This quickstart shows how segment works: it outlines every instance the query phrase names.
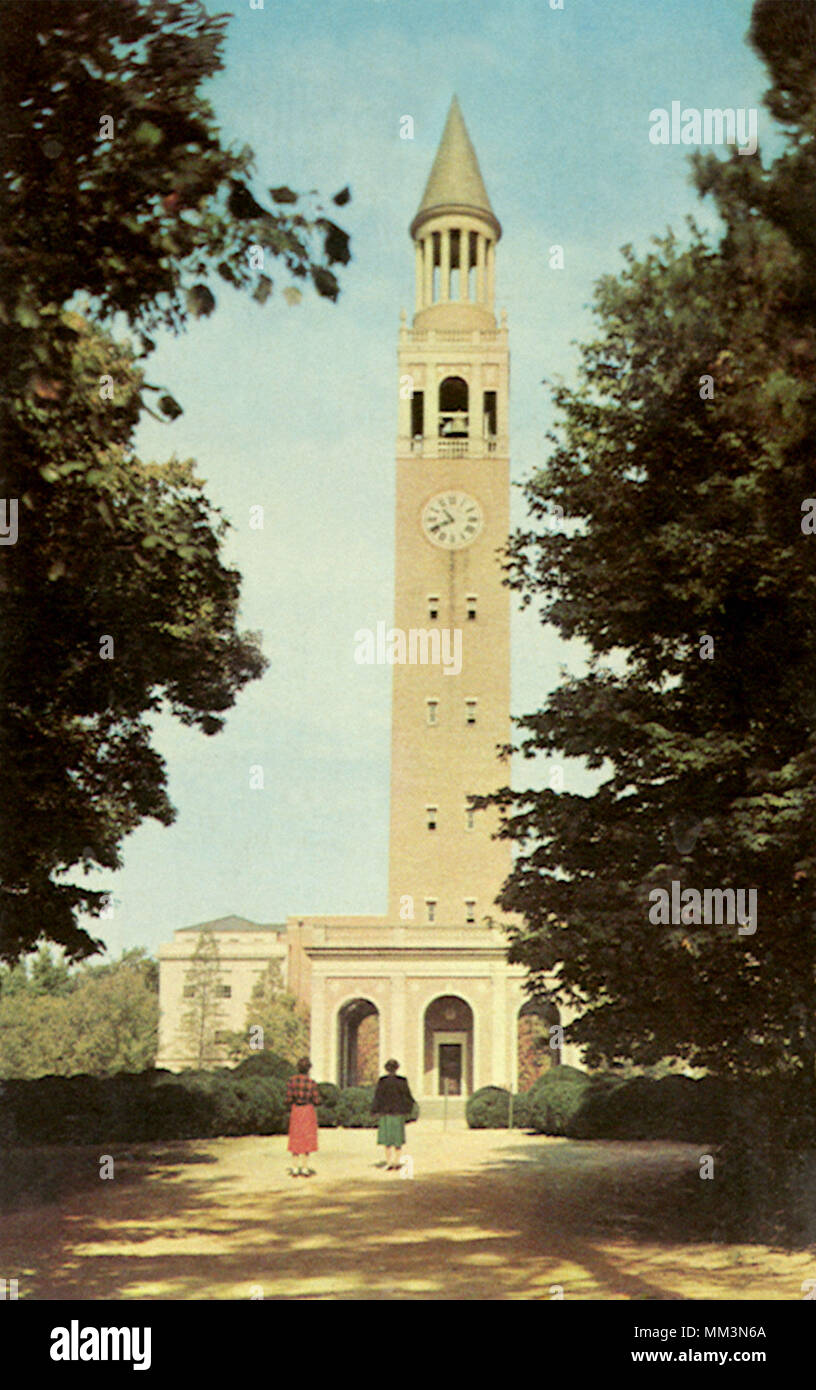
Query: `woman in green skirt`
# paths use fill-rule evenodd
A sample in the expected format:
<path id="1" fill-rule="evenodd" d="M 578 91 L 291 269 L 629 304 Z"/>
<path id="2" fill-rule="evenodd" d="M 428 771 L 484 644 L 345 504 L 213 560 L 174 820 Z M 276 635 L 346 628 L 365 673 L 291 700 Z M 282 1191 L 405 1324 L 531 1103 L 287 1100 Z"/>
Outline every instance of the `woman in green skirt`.
<path id="1" fill-rule="evenodd" d="M 373 1114 L 379 1117 L 377 1143 L 386 1147 L 386 1166 L 388 1171 L 398 1170 L 401 1165 L 401 1149 L 405 1141 L 405 1117 L 412 1113 L 415 1103 L 406 1078 L 397 1074 L 399 1063 L 393 1058 L 385 1063 L 386 1075 L 379 1079 L 371 1107 Z"/>

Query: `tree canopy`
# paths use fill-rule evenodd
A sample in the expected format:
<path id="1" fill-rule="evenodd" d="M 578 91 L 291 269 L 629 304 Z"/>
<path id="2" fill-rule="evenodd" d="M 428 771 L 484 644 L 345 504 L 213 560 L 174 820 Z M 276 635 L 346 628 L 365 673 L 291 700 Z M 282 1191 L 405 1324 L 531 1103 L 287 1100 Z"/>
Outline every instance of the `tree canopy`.
<path id="1" fill-rule="evenodd" d="M 118 960 L 100 964 L 83 964 L 72 970 L 45 945 L 30 959 L 24 958 L 13 968 L 0 969 L 0 1078 L 79 1074 L 106 1075 L 121 1071 L 141 1072 L 155 1064 L 158 1038 L 158 963 L 139 947 L 124 951 Z"/>
<path id="2" fill-rule="evenodd" d="M 241 577 L 220 558 L 226 521 L 207 500 L 191 460 L 141 461 L 132 441 L 143 408 L 170 422 L 183 412 L 169 391 L 146 380 L 143 359 L 154 346 L 147 333 L 162 325 L 176 331 L 214 308 L 219 283 L 247 290 L 262 304 L 274 293 L 269 262 L 279 263 L 290 300 L 303 282 L 331 300 L 339 293 L 333 266 L 349 261 L 348 238 L 317 203 L 283 186 L 270 189 L 266 206 L 252 193 L 252 151 L 226 149 L 200 85 L 219 69 L 226 16 L 209 16 L 198 0 L 28 4 L 5 5 L 0 107 L 6 131 L 0 165 L 4 205 L 0 351 L 6 389 L 0 404 L 0 495 L 14 510 L 13 541 L 1 547 L 0 759 L 5 772 L 0 851 L 0 959 L 13 961 L 42 937 L 60 943 L 74 960 L 100 948 L 76 918 L 100 913 L 107 896 L 68 878 L 70 871 L 121 867 L 121 840 L 147 816 L 171 823 L 164 762 L 151 745 L 150 716 L 166 707 L 184 723 L 216 734 L 242 686 L 261 675 L 265 663 L 252 637 L 237 630 Z M 119 341 L 112 330 L 123 317 L 139 341 Z"/>
<path id="3" fill-rule="evenodd" d="M 696 156 L 693 171 L 699 192 L 713 198 L 725 226 L 720 239 L 705 236 L 691 220 L 685 245 L 668 232 L 642 257 L 626 246 L 623 271 L 600 280 L 595 299 L 598 336 L 582 348 L 578 386 L 553 390 L 560 417 L 549 462 L 527 485 L 531 524 L 511 539 L 507 579 L 564 636 L 585 642 L 589 669 L 566 678 L 537 711 L 518 720 L 523 753 L 578 758 L 600 775 L 597 790 L 587 795 L 536 789 L 501 793 L 506 833 L 520 849 L 500 903 L 523 918 L 514 931 L 510 958 L 525 962 L 537 978 L 554 971 L 562 994 L 582 1011 L 567 1036 L 586 1046 L 589 1063 L 629 1059 L 647 1065 L 670 1055 L 724 1072 L 797 1069 L 812 1085 L 816 1042 L 816 537 L 811 508 L 816 420 L 816 36 L 812 22 L 777 26 L 772 11 L 804 12 L 801 7 L 758 4 L 752 34 L 772 69 L 771 111 L 792 124 L 780 158 Z M 685 889 L 756 890 L 756 931 L 700 920 L 691 904 L 677 922 L 650 919 L 650 892 L 676 881 Z"/>

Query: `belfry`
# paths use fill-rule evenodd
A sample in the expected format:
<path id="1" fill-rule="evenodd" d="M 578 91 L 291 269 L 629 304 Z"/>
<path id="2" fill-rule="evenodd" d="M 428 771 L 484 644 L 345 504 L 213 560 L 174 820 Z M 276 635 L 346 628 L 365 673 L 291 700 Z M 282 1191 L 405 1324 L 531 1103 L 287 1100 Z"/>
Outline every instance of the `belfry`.
<path id="1" fill-rule="evenodd" d="M 495 838 L 498 813 L 473 808 L 471 797 L 492 793 L 510 780 L 499 750 L 510 741 L 510 604 L 499 553 L 509 536 L 509 356 L 507 318 L 495 315 L 496 252 L 501 233 L 458 102 L 454 97 L 419 208 L 410 226 L 415 262 L 415 308 L 410 327 L 403 312 L 398 342 L 394 630 L 417 639 L 394 648 L 393 664 L 388 908 L 386 917 L 290 917 L 276 937 L 276 954 L 286 949 L 286 986 L 310 1006 L 312 1075 L 344 1086 L 367 1081 L 389 1056 L 397 1057 L 427 1117 L 443 1102 L 456 1110 L 474 1090 L 488 1084 L 518 1087 L 520 1021 L 534 1012 L 557 1023 L 557 1011 L 526 1002 L 524 968 L 507 963 L 507 936 L 492 920 L 497 896 L 512 867 L 509 842 Z M 433 658 L 443 648 L 462 651 L 455 667 Z M 546 1061 L 557 1065 L 562 1055 L 553 1048 Z"/>

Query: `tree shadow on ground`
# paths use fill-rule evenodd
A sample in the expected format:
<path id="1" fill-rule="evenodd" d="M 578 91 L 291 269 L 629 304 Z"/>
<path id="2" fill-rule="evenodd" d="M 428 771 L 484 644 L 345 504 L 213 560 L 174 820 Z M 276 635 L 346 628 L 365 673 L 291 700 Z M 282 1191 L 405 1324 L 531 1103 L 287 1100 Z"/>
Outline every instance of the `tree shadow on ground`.
<path id="1" fill-rule="evenodd" d="M 264 1186 L 264 1151 L 243 1140 L 246 1149 L 224 1149 L 217 1168 L 191 1170 L 206 1158 L 192 1145 L 140 1154 L 140 1163 L 120 1181 L 76 1187 L 61 1207 L 39 1212 L 34 1230 L 29 1211 L 12 1220 L 0 1247 L 5 1271 L 20 1275 L 20 1296 L 38 1299 L 240 1299 L 260 1296 L 273 1299 L 480 1300 L 575 1298 L 629 1299 L 799 1297 L 800 1271 L 784 1259 L 768 1265 L 769 1252 L 684 1245 L 662 1224 L 678 1217 L 665 1202 L 666 1184 L 695 1158 L 693 1146 L 554 1144 L 533 1154 L 522 1146 L 493 1154 L 471 1172 L 420 1172 L 411 1182 L 370 1176 L 362 1160 L 359 1178 L 320 1179 L 278 1188 Z M 647 1226 L 634 1231 L 626 1222 L 647 1212 Z"/>
<path id="2" fill-rule="evenodd" d="M 148 1161 L 157 1166 L 164 1164 L 214 1164 L 219 1161 L 217 1156 L 197 1148 L 199 1141 L 177 1141 L 166 1145 L 163 1149 L 140 1150 L 139 1146 L 101 1143 L 96 1146 L 53 1145 L 41 1146 L 14 1146 L 0 1149 L 0 1210 L 8 1212 L 54 1203 L 76 1192 L 97 1186 L 100 1179 L 100 1162 L 103 1155 L 110 1154 L 117 1164 L 134 1160 L 141 1162 Z M 128 1175 L 135 1180 L 136 1173 Z"/>

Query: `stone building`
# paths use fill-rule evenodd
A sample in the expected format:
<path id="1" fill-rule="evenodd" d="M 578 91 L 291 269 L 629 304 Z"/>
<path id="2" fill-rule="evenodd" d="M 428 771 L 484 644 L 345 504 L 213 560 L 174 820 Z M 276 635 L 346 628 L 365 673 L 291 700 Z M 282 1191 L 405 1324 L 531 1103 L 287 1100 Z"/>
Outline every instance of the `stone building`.
<path id="1" fill-rule="evenodd" d="M 444 1094 L 454 1106 L 485 1084 L 517 1085 L 519 1019 L 531 1011 L 524 990 L 525 970 L 506 961 L 507 937 L 491 923 L 497 895 L 512 866 L 509 842 L 494 839 L 497 813 L 473 810 L 469 797 L 498 789 L 510 779 L 496 749 L 510 741 L 510 601 L 497 553 L 509 534 L 509 351 L 507 317 L 495 315 L 495 270 L 500 231 L 456 97 L 412 227 L 416 278 L 414 319 L 400 322 L 395 397 L 398 422 L 394 627 L 381 635 L 393 666 L 389 889 L 386 917 L 289 917 L 285 933 L 288 987 L 310 1005 L 313 1075 L 344 1084 L 356 1081 L 358 1032 L 366 1020 L 377 1019 L 380 1063 L 396 1055 L 428 1113 Z M 552 1006 L 545 1007 L 548 1022 L 558 1019 Z"/>
<path id="2" fill-rule="evenodd" d="M 220 1033 L 242 1031 L 246 1023 L 247 1007 L 255 984 L 273 959 L 279 961 L 285 983 L 287 959 L 286 930 L 285 925 L 257 924 L 241 917 L 229 916 L 212 921 L 177 929 L 172 942 L 159 947 L 159 998 L 160 1012 L 157 1066 L 174 1071 L 190 1066 L 190 1056 L 182 1034 L 182 1021 L 189 1002 L 185 992 L 190 990 L 189 973 L 197 943 L 202 932 L 214 934 L 218 947 L 218 1015 L 214 1041 L 217 1048 L 221 1043 Z"/>

